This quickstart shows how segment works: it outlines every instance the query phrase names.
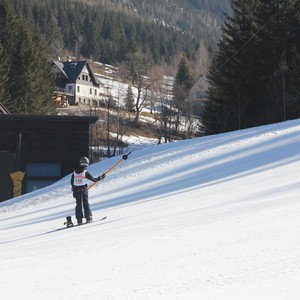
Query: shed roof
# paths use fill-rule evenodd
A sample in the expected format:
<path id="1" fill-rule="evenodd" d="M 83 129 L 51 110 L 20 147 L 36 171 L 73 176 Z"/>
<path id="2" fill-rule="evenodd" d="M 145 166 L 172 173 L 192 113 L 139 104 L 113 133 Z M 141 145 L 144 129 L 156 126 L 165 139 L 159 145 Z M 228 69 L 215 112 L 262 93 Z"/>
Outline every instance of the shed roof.
<path id="1" fill-rule="evenodd" d="M 0 101 L 0 115 L 3 114 L 10 114 L 10 113 L 4 106 Z"/>
<path id="2" fill-rule="evenodd" d="M 98 118 L 97 116 L 71 116 L 49 115 L 15 115 L 11 114 L 7 115 L 1 115 L 0 113 L 0 122 L 3 121 L 7 121 L 18 122 L 16 121 L 31 122 L 35 121 L 38 122 L 57 122 L 66 123 L 70 122 L 83 123 L 87 123 L 91 124 L 96 122 Z"/>

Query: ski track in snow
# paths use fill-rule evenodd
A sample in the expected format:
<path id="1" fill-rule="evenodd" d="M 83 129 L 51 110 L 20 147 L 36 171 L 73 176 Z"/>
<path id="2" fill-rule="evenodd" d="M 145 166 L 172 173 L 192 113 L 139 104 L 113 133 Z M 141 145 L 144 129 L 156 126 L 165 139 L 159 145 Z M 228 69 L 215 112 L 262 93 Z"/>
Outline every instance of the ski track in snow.
<path id="1" fill-rule="evenodd" d="M 18 299 L 36 300 L 41 299 L 128 299 L 145 300 L 160 299 L 164 300 L 203 299 L 229 300 L 242 299 L 299 299 L 300 257 L 300 206 L 299 202 L 300 186 L 300 119 L 281 123 L 195 139 L 148 147 L 134 152 L 102 181 L 90 190 L 90 201 L 95 221 L 107 214 L 107 220 L 56 232 L 56 228 L 62 227 L 66 215 L 74 215 L 74 200 L 70 192 L 70 175 L 48 187 L 0 204 L 0 242 L 1 256 L 0 267 L 2 278 L 0 282 L 1 299 L 7 300 Z M 98 175 L 108 169 L 121 158 L 115 157 L 90 166 L 91 174 Z"/>

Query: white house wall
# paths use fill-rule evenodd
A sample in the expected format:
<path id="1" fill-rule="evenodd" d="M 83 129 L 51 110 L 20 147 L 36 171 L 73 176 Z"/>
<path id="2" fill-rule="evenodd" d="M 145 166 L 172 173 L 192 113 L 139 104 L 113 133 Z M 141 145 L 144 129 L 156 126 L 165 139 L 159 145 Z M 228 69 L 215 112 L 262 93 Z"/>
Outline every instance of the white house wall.
<path id="1" fill-rule="evenodd" d="M 76 84 L 76 89 L 75 93 L 76 97 L 75 99 L 75 103 L 84 103 L 88 104 L 92 103 L 93 100 L 97 101 L 100 100 L 99 93 L 99 87 L 94 85 L 92 81 L 89 73 L 87 68 L 85 67 L 84 66 L 83 70 L 80 75 L 77 79 Z"/>
<path id="2" fill-rule="evenodd" d="M 87 103 L 87 104 L 92 100 L 96 100 L 96 101 L 100 100 L 99 93 L 99 88 L 92 85 L 87 86 L 87 85 L 80 84 L 76 84 L 76 103 L 80 102 L 81 103 Z"/>

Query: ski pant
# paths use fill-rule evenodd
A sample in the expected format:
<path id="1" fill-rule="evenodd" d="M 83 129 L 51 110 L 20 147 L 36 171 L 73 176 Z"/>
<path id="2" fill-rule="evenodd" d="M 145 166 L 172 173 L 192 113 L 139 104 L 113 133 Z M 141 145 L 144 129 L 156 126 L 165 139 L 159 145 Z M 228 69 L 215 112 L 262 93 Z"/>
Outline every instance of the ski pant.
<path id="1" fill-rule="evenodd" d="M 74 188 L 73 195 L 76 200 L 75 215 L 77 220 L 82 220 L 83 216 L 86 220 L 90 220 L 92 218 L 92 214 L 88 200 L 88 190 L 86 186 L 81 188 L 75 187 Z"/>

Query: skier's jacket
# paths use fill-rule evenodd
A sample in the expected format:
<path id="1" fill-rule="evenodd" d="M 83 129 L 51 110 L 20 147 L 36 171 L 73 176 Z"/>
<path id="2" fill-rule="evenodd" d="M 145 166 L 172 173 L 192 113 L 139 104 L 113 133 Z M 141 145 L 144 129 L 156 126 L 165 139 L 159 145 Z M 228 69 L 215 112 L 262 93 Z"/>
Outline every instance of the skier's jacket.
<path id="1" fill-rule="evenodd" d="M 79 167 L 75 169 L 71 177 L 71 183 L 73 191 L 76 189 L 82 189 L 87 188 L 88 182 L 88 180 L 95 182 L 99 181 L 100 178 L 98 177 L 94 177 L 87 171 L 85 167 L 80 167 L 79 165 Z"/>

